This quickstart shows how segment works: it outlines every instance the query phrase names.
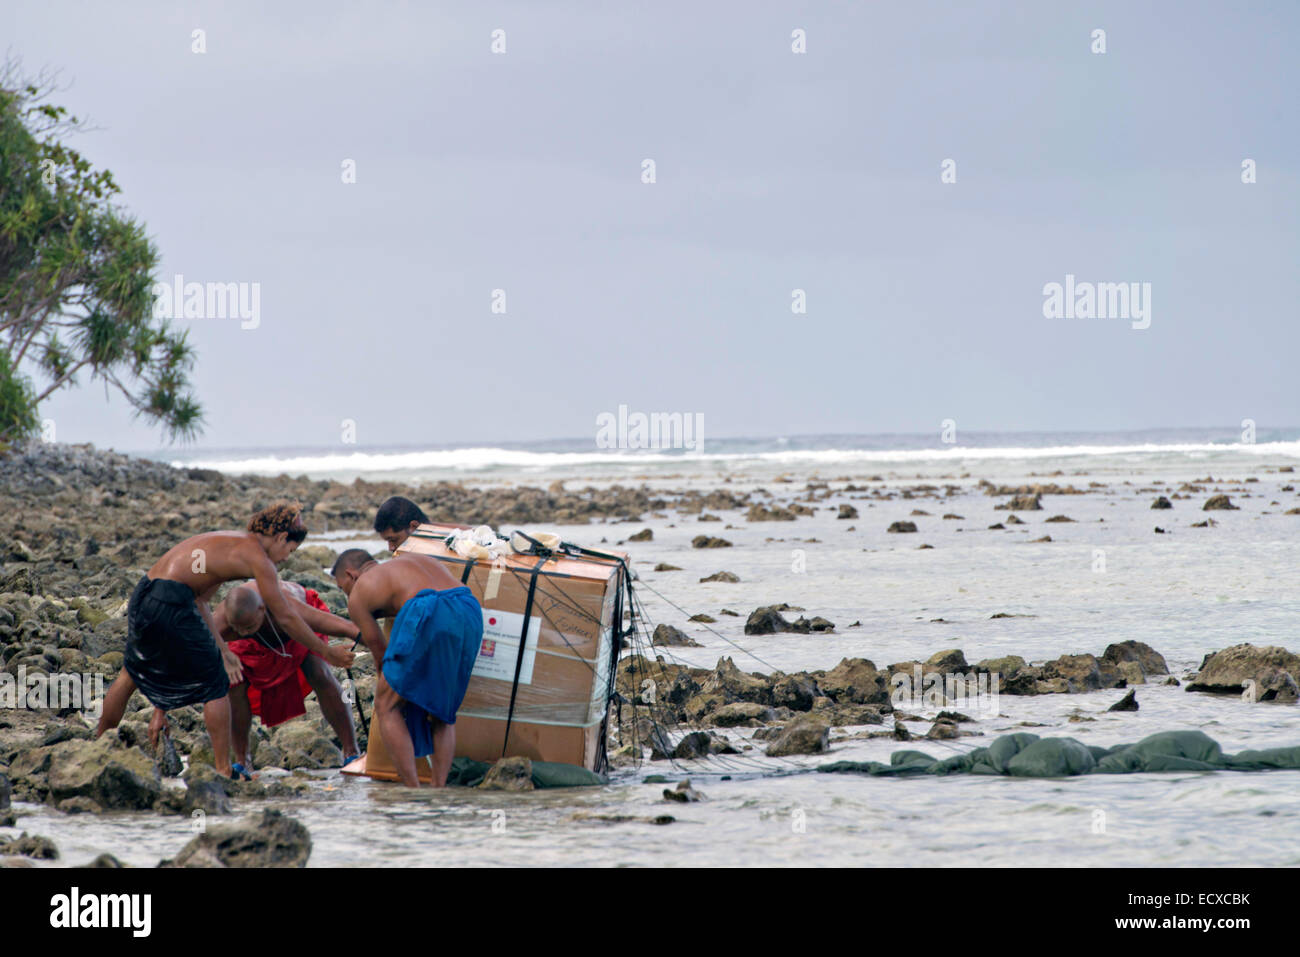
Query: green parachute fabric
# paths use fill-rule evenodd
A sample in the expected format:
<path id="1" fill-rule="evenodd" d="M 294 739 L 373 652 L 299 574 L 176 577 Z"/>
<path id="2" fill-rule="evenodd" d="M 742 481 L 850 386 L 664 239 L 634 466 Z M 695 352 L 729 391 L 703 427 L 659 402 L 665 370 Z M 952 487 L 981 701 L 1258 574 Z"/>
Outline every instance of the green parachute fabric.
<path id="1" fill-rule="evenodd" d="M 945 759 L 938 759 L 914 750 L 893 752 L 889 763 L 840 761 L 820 766 L 817 770 L 828 773 L 853 773 L 881 776 L 920 774 L 979 774 L 1042 778 L 1097 773 L 1113 774 L 1176 771 L 1235 771 L 1300 770 L 1300 746 L 1243 751 L 1235 755 L 1225 754 L 1218 743 L 1201 731 L 1169 731 L 1153 734 L 1134 744 L 1122 744 L 1107 748 L 1090 746 L 1072 738 L 1042 738 L 1029 732 L 1000 736 L 987 746 Z"/>
<path id="2" fill-rule="evenodd" d="M 532 780 L 534 787 L 540 789 L 566 787 L 597 786 L 609 783 L 606 777 L 581 767 L 564 763 L 532 761 Z M 456 756 L 449 771 L 447 783 L 451 786 L 475 787 L 483 780 L 492 764 Z"/>

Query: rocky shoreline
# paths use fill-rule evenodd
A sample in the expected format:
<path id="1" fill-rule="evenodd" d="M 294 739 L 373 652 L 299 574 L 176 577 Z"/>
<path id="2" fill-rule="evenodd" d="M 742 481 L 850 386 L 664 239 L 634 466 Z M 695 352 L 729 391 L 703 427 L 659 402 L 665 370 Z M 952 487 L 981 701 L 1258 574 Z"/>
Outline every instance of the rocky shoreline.
<path id="1" fill-rule="evenodd" d="M 780 503 L 761 491 L 667 491 L 625 487 L 474 488 L 458 483 L 335 482 L 286 477 L 230 476 L 204 469 L 182 469 L 87 447 L 35 444 L 0 456 L 0 495 L 7 506 L 0 515 L 0 671 L 11 677 L 92 675 L 110 683 L 122 664 L 127 596 L 148 565 L 179 539 L 204 530 L 242 527 L 250 513 L 280 497 L 302 501 L 311 531 L 367 529 L 377 503 L 395 493 L 413 498 L 435 519 L 508 527 L 605 521 L 635 522 L 667 508 L 713 521 L 712 511 L 738 510 L 751 521 L 788 521 L 811 512 L 830 489 L 815 482 Z M 1138 641 L 1113 642 L 1099 654 L 1068 654 L 1036 664 L 1013 655 L 969 663 L 959 649 L 944 649 L 924 660 L 878 666 L 866 658 L 846 658 L 832 668 L 787 674 L 746 673 L 725 657 L 711 670 L 667 663 L 653 645 L 674 644 L 671 627 L 649 647 L 630 649 L 617 670 L 618 709 L 609 734 L 615 767 L 650 759 L 691 758 L 730 751 L 727 729 L 752 729 L 752 742 L 771 757 L 825 752 L 833 729 L 864 728 L 856 735 L 941 739 L 965 736 L 967 715 L 945 710 L 927 731 L 911 732 L 906 722 L 921 720 L 890 703 L 896 677 L 926 673 L 998 676 L 1002 695 L 1044 695 L 1127 689 L 1154 681 L 1177 683 L 1159 652 Z M 150 754 L 144 736 L 152 707 L 137 693 L 120 728 L 92 742 L 93 721 L 79 710 L 0 709 L 0 826 L 14 827 L 20 815 L 11 802 L 42 803 L 68 814 L 134 810 L 176 815 L 227 815 L 258 800 L 303 797 L 311 792 L 313 773 L 339 765 L 342 755 L 313 699 L 305 716 L 268 731 L 256 724 L 251 742 L 257 766 L 288 772 L 250 783 L 218 779 L 198 708 L 171 712 L 174 748 L 185 759 L 184 789 L 165 783 L 182 772 L 177 754 Z M 1241 645 L 1208 655 L 1187 690 L 1253 695 L 1259 701 L 1295 702 L 1300 658 L 1281 648 Z M 310 838 L 270 812 L 189 847 L 173 861 L 179 866 L 240 866 L 238 860 L 302 864 L 310 852 Z M 280 568 L 283 576 L 317 590 L 333 610 L 344 611 L 343 597 L 325 573 L 333 550 L 314 544 L 300 549 Z M 831 632 L 835 626 L 821 617 L 785 621 L 787 605 L 755 608 L 746 633 Z M 0 838 L 0 867 L 57 853 L 42 837 Z M 1032 508 L 1041 494 L 1088 494 L 1074 487 L 984 485 L 984 494 L 1020 497 L 1020 508 Z M 869 498 L 943 498 L 953 487 L 859 488 Z M 357 696 L 369 714 L 374 685 L 374 664 L 363 657 L 355 670 Z M 834 505 L 842 519 L 857 518 L 856 510 Z M 647 677 L 654 685 L 653 707 L 645 699 Z"/>

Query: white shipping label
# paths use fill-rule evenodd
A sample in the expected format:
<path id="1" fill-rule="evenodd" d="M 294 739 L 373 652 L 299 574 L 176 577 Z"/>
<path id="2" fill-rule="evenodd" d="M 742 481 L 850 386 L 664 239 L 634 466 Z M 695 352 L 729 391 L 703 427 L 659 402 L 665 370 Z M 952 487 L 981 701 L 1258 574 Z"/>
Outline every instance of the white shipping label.
<path id="1" fill-rule="evenodd" d="M 484 626 L 483 635 L 478 656 L 472 672 L 473 676 L 513 682 L 520 648 L 519 640 L 524 624 L 524 614 L 487 609 L 482 610 Z M 527 638 L 519 680 L 522 685 L 531 684 L 541 624 L 540 616 L 533 615 L 529 621 Z"/>

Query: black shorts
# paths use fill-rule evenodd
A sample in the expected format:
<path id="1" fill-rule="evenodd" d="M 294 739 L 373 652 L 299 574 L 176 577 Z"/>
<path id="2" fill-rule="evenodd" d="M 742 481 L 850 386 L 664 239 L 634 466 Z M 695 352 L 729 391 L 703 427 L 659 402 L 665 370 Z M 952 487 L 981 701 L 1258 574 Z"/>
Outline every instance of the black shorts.
<path id="1" fill-rule="evenodd" d="M 168 710 L 224 697 L 229 689 L 229 682 L 211 630 L 199 612 L 193 591 L 186 584 L 164 579 L 149 579 L 146 575 L 136 586 L 128 606 L 128 635 L 124 660 L 125 669 L 145 697 L 158 708 Z"/>

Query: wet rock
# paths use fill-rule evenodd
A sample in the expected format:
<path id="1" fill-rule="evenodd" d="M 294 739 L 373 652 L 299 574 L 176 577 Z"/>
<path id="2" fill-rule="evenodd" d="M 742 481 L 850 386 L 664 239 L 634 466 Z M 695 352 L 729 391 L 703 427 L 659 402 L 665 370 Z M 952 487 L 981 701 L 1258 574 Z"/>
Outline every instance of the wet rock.
<path id="1" fill-rule="evenodd" d="M 938 740 L 956 739 L 960 733 L 956 722 L 948 719 L 938 718 L 926 734 L 926 739 Z"/>
<path id="2" fill-rule="evenodd" d="M 1163 496 L 1160 496 L 1154 500 L 1150 508 L 1156 510 L 1172 509 L 1173 505 L 1167 497 Z"/>
<path id="3" fill-rule="evenodd" d="M 8 777 L 5 773 L 0 773 L 0 810 L 8 809 L 11 805 L 11 792 L 12 788 Z"/>
<path id="4" fill-rule="evenodd" d="M 1063 514 L 1061 515 L 1055 515 L 1044 520 L 1047 523 L 1075 523 L 1075 520 Z"/>
<path id="5" fill-rule="evenodd" d="M 795 633 L 826 633 L 833 632 L 835 627 L 833 623 L 821 616 L 814 616 L 811 620 L 802 616 L 790 625 L 790 630 Z"/>
<path id="6" fill-rule="evenodd" d="M 1224 494 L 1218 494 L 1209 498 L 1204 504 L 1202 509 L 1203 511 L 1218 510 L 1238 510 L 1239 507 L 1232 504 L 1228 495 Z"/>
<path id="7" fill-rule="evenodd" d="M 887 529 L 887 533 L 914 533 L 918 530 L 916 524 L 910 521 L 900 520 L 892 523 Z"/>
<path id="8" fill-rule="evenodd" d="M 284 754 L 284 766 L 289 770 L 300 768 L 312 770 L 339 766 L 342 762 L 342 754 L 331 738 L 306 718 L 297 718 L 277 726 L 272 732 L 271 743 Z"/>
<path id="9" fill-rule="evenodd" d="M 1050 680 L 1056 678 L 1063 679 L 1067 684 L 1069 691 L 1075 693 L 1101 689 L 1104 685 L 1097 658 L 1089 653 L 1081 655 L 1064 655 L 1057 659 L 1047 662 L 1042 666 L 1044 678 Z"/>
<path id="10" fill-rule="evenodd" d="M 829 723 L 816 714 L 809 713 L 801 715 L 785 727 L 766 749 L 767 756 L 777 757 L 801 754 L 818 754 L 829 750 Z"/>
<path id="11" fill-rule="evenodd" d="M 710 715 L 710 723 L 716 727 L 753 727 L 773 720 L 775 716 L 773 709 L 757 703 L 741 701 L 725 705 L 719 708 Z"/>
<path id="12" fill-rule="evenodd" d="M 689 617 L 689 621 L 708 624 L 716 623 L 717 619 L 714 618 L 706 613 L 699 613 Z"/>
<path id="13" fill-rule="evenodd" d="M 749 616 L 744 626 L 744 633 L 748 635 L 760 635 L 794 631 L 792 624 L 778 611 L 776 606 L 764 606 L 756 609 Z"/>
<path id="14" fill-rule="evenodd" d="M 747 510 L 746 519 L 751 522 L 768 521 L 795 521 L 798 514 L 793 509 L 776 506 L 770 508 L 759 504 L 754 504 Z"/>
<path id="15" fill-rule="evenodd" d="M 925 663 L 927 671 L 933 671 L 944 674 L 966 672 L 971 670 L 962 651 L 958 649 L 951 649 L 934 653 Z"/>
<path id="16" fill-rule="evenodd" d="M 1113 712 L 1129 712 L 1139 710 L 1139 706 L 1134 689 L 1130 689 L 1123 698 L 1108 707 L 1106 711 Z"/>
<path id="17" fill-rule="evenodd" d="M 1166 662 L 1162 655 L 1143 642 L 1132 640 L 1109 644 L 1103 653 L 1102 660 L 1119 664 L 1125 662 L 1136 662 L 1140 667 L 1143 675 L 1165 675 L 1169 673 Z"/>
<path id="18" fill-rule="evenodd" d="M 647 542 L 653 540 L 653 532 L 651 528 L 646 528 L 639 532 L 628 537 L 627 541 L 632 542 Z"/>
<path id="19" fill-rule="evenodd" d="M 832 704 L 829 708 L 814 709 L 818 716 L 822 717 L 833 727 L 879 725 L 885 723 L 881 705 Z"/>
<path id="20" fill-rule="evenodd" d="M 201 810 L 206 814 L 224 815 L 231 813 L 230 785 L 234 783 L 231 779 L 222 776 L 213 767 L 201 764 L 192 766 L 184 772 L 186 787 L 182 809 L 186 813 L 191 813 L 195 810 Z"/>
<path id="21" fill-rule="evenodd" d="M 95 741 L 74 740 L 55 745 L 49 750 L 49 762 L 46 780 L 51 798 L 56 802 L 75 797 L 87 797 L 103 808 L 113 810 L 150 808 L 161 793 L 160 776 L 155 762 L 139 748 L 128 748 L 103 738 Z"/>
<path id="22" fill-rule="evenodd" d="M 1042 510 L 1040 493 L 1015 495 L 1006 503 L 995 506 L 995 510 L 1015 511 L 1028 510 Z"/>
<path id="23" fill-rule="evenodd" d="M 858 519 L 859 514 L 856 508 L 847 504 L 841 504 L 838 510 L 837 519 L 842 520 Z"/>
<path id="24" fill-rule="evenodd" d="M 841 703 L 868 704 L 881 704 L 888 701 L 888 690 L 886 686 L 886 676 L 880 673 L 870 660 L 858 658 L 844 658 L 838 665 L 817 679 L 818 685 L 824 694 Z"/>
<path id="25" fill-rule="evenodd" d="M 508 757 L 500 759 L 491 767 L 478 787 L 485 790 L 523 791 L 534 790 L 532 762 L 528 757 Z"/>
<path id="26" fill-rule="evenodd" d="M 725 570 L 717 572 L 712 575 L 698 579 L 700 583 L 711 582 L 717 582 L 736 583 L 740 581 L 739 577 L 733 573 Z"/>
<path id="27" fill-rule="evenodd" d="M 789 708 L 794 711 L 807 711 L 812 709 L 814 701 L 818 696 L 819 690 L 815 680 L 806 675 L 797 674 L 795 675 L 784 675 L 777 677 L 772 687 L 772 698 L 774 706 Z"/>
<path id="28" fill-rule="evenodd" d="M 1001 679 L 1007 679 L 1014 675 L 1020 670 L 1026 667 L 1026 662 L 1022 657 L 1015 655 L 1010 655 L 1001 657 L 982 660 L 972 667 L 975 672 L 980 673 L 998 674 Z"/>
<path id="29" fill-rule="evenodd" d="M 29 835 L 24 831 L 18 839 L 11 839 L 0 837 L 0 856 L 17 856 L 40 860 L 56 860 L 60 857 L 54 842 L 44 836 Z"/>
<path id="30" fill-rule="evenodd" d="M 719 537 L 700 535 L 692 539 L 692 548 L 714 548 L 733 547 L 731 542 Z"/>
<path id="31" fill-rule="evenodd" d="M 656 572 L 662 572 L 682 570 L 680 567 L 662 562 L 655 565 L 653 570 Z"/>
<path id="32" fill-rule="evenodd" d="M 186 845 L 174 860 L 160 862 L 162 867 L 226 867 L 235 868 L 258 867 L 305 867 L 312 849 L 310 834 L 303 824 L 275 810 L 265 810 L 259 815 L 253 815 L 237 822 L 210 826 Z"/>
<path id="33" fill-rule="evenodd" d="M 706 796 L 692 787 L 689 779 L 685 779 L 677 784 L 675 788 L 663 790 L 664 800 L 682 803 L 691 803 L 706 800 Z"/>
<path id="34" fill-rule="evenodd" d="M 117 858 L 110 854 L 106 853 L 102 853 L 84 866 L 86 869 L 120 869 L 125 867 Z"/>
<path id="35" fill-rule="evenodd" d="M 904 741 L 912 740 L 912 735 L 903 722 L 898 716 L 895 716 L 893 732 L 892 736 L 895 740 Z"/>
<path id="36" fill-rule="evenodd" d="M 721 694 L 727 703 L 735 701 L 747 701 L 769 706 L 773 704 L 772 679 L 766 676 L 742 672 L 734 663 L 730 657 L 723 657 L 717 664 L 713 673 L 709 675 L 701 685 L 701 689 L 704 694 Z"/>
<path id="37" fill-rule="evenodd" d="M 1259 678 L 1256 690 L 1256 701 L 1271 701 L 1279 703 L 1295 703 L 1300 696 L 1300 688 L 1291 674 L 1281 668 L 1271 668 L 1262 673 Z"/>
<path id="38" fill-rule="evenodd" d="M 671 753 L 671 758 L 679 760 L 687 760 L 705 757 L 714 754 L 736 753 L 734 748 L 724 739 L 712 733 L 704 731 L 695 731 L 687 734 L 678 742 Z"/>
<path id="39" fill-rule="evenodd" d="M 71 797 L 58 802 L 56 809 L 62 813 L 71 814 L 85 813 L 96 814 L 103 814 L 103 809 L 98 803 L 87 797 Z"/>
<path id="40" fill-rule="evenodd" d="M 1114 683 L 1114 687 L 1122 687 L 1126 685 L 1137 685 L 1146 683 L 1146 675 L 1140 663 L 1136 661 L 1123 661 L 1114 666 L 1118 674 L 1118 681 Z M 1099 666 L 1104 668 L 1110 663 L 1102 661 Z"/>
<path id="41" fill-rule="evenodd" d="M 652 646 L 683 647 L 700 647 L 700 644 L 684 632 L 669 624 L 659 624 L 654 630 L 651 642 Z"/>
<path id="42" fill-rule="evenodd" d="M 1267 681 L 1278 682 L 1275 671 L 1285 672 L 1293 679 L 1300 674 L 1300 657 L 1279 646 L 1257 646 L 1246 643 L 1224 649 L 1206 656 L 1197 675 L 1187 686 L 1187 691 L 1198 691 L 1239 694 L 1253 687 L 1258 701 Z"/>
<path id="43" fill-rule="evenodd" d="M 314 545 L 301 545 L 295 550 L 294 555 L 311 561 L 317 567 L 327 569 L 333 566 L 338 554 L 335 550 L 327 546 L 316 544 Z"/>

